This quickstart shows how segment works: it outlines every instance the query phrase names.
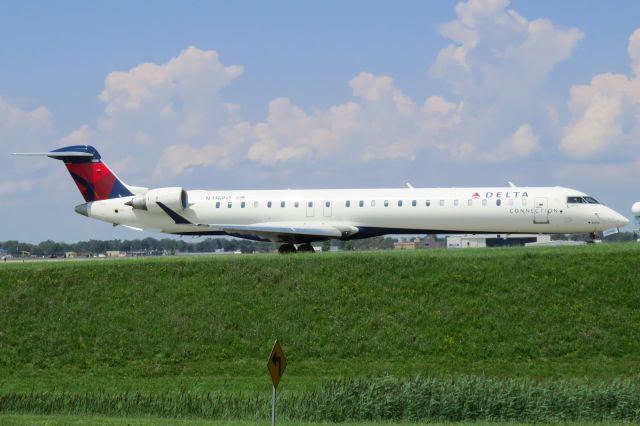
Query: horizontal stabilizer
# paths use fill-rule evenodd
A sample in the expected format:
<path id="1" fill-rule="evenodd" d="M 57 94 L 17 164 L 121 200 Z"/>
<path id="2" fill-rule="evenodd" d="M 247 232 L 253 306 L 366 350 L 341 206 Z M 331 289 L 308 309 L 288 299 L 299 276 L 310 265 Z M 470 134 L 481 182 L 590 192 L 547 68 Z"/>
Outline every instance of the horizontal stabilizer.
<path id="1" fill-rule="evenodd" d="M 86 152 L 39 152 L 35 153 L 10 153 L 10 155 L 27 156 L 45 156 L 53 158 L 72 157 L 81 157 L 90 158 L 94 156 L 94 154 Z"/>

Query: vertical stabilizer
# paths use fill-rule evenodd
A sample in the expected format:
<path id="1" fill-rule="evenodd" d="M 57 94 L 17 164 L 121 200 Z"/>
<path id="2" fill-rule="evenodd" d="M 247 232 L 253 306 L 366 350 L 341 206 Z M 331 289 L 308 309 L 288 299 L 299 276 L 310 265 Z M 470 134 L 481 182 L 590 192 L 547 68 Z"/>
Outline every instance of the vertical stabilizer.
<path id="1" fill-rule="evenodd" d="M 47 153 L 17 153 L 14 155 L 43 155 L 63 161 L 86 202 L 129 196 L 135 195 L 109 168 L 102 160 L 100 155 L 94 147 L 87 145 L 77 145 L 60 148 Z"/>

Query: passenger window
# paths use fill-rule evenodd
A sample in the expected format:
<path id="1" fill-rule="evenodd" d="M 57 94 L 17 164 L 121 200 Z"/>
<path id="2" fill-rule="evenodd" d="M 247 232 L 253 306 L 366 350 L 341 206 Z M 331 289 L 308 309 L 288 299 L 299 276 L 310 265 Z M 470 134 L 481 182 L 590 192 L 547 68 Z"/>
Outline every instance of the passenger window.
<path id="1" fill-rule="evenodd" d="M 297 201 L 295 201 L 294 206 L 296 208 L 300 207 L 299 206 L 299 202 Z"/>
<path id="2" fill-rule="evenodd" d="M 398 200 L 398 207 L 402 207 L 403 206 L 403 202 L 402 200 Z"/>
<path id="3" fill-rule="evenodd" d="M 459 206 L 459 200 L 455 199 L 457 200 L 454 200 L 454 206 L 457 207 Z"/>
<path id="4" fill-rule="evenodd" d="M 364 206 L 364 202 L 365 201 L 361 200 L 359 202 L 359 207 L 363 207 Z"/>
<path id="5" fill-rule="evenodd" d="M 441 207 L 444 207 L 445 203 L 445 200 L 440 200 L 439 204 L 440 204 Z"/>
<path id="6" fill-rule="evenodd" d="M 376 206 L 376 202 L 375 200 L 371 200 L 371 204 L 370 202 L 371 207 L 375 207 Z"/>
<path id="7" fill-rule="evenodd" d="M 232 207 L 232 202 L 228 202 L 228 203 L 227 207 L 230 208 Z"/>
<path id="8" fill-rule="evenodd" d="M 267 207 L 270 208 L 272 207 L 272 202 L 270 201 L 267 202 Z"/>
<path id="9" fill-rule="evenodd" d="M 501 199 L 497 199 L 496 202 L 496 206 L 501 206 Z"/>
<path id="10" fill-rule="evenodd" d="M 389 203 L 389 202 L 388 200 L 384 200 L 384 206 L 387 207 L 388 207 Z"/>
<path id="11" fill-rule="evenodd" d="M 259 207 L 259 203 L 258 201 L 254 201 L 254 208 L 258 208 Z"/>
<path id="12" fill-rule="evenodd" d="M 486 206 L 487 204 L 487 199 L 483 199 L 482 202 L 482 206 Z"/>
<path id="13" fill-rule="evenodd" d="M 416 200 L 412 200 L 412 207 L 416 207 L 417 206 L 417 202 Z"/>
<path id="14" fill-rule="evenodd" d="M 526 198 L 522 198 L 522 206 L 525 207 L 527 206 L 527 200 Z"/>
<path id="15" fill-rule="evenodd" d="M 325 203 L 325 207 L 328 208 L 329 208 L 331 204 L 330 205 L 330 201 L 326 201 Z"/>
<path id="16" fill-rule="evenodd" d="M 467 206 L 472 206 L 473 204 L 473 200 L 471 199 L 469 199 L 467 204 L 469 205 Z"/>
<path id="17" fill-rule="evenodd" d="M 313 207 L 313 203 L 314 202 L 310 201 L 308 203 L 308 208 L 312 208 Z"/>
<path id="18" fill-rule="evenodd" d="M 245 208 L 246 203 L 243 201 L 241 203 L 241 208 Z"/>
<path id="19" fill-rule="evenodd" d="M 281 201 L 281 208 L 284 208 L 285 206 L 285 201 Z"/>
<path id="20" fill-rule="evenodd" d="M 513 199 L 509 199 L 508 204 L 510 205 L 508 206 L 512 206 L 514 205 L 514 201 Z"/>
<path id="21" fill-rule="evenodd" d="M 347 200 L 345 203 L 345 205 L 347 208 L 350 207 L 350 200 Z"/>
<path id="22" fill-rule="evenodd" d="M 220 202 L 216 202 L 216 208 L 220 208 Z"/>
<path id="23" fill-rule="evenodd" d="M 430 204 L 430 200 L 426 200 L 426 207 L 430 207 L 431 203 Z"/>

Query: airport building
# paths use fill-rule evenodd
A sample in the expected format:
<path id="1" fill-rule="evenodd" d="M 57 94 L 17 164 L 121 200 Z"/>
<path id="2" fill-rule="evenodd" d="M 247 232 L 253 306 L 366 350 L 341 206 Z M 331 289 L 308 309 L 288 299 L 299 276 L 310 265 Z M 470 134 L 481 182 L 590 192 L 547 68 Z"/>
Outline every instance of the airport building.
<path id="1" fill-rule="evenodd" d="M 547 234 L 468 234 L 466 235 L 458 235 L 446 236 L 447 248 L 473 248 L 496 247 L 535 245 L 546 245 L 551 243 L 551 236 Z"/>
<path id="2" fill-rule="evenodd" d="M 423 239 L 419 237 L 415 237 L 414 239 L 403 239 L 399 241 L 394 243 L 394 250 L 411 250 L 420 249 L 425 247 L 425 243 Z"/>

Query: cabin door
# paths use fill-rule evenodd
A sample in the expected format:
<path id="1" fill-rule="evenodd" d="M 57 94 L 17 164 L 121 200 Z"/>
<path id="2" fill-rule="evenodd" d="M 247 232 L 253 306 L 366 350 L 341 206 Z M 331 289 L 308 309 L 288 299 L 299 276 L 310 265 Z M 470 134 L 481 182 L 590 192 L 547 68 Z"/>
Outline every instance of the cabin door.
<path id="1" fill-rule="evenodd" d="M 306 214 L 307 217 L 313 217 L 315 212 L 314 201 L 307 201 Z"/>
<path id="2" fill-rule="evenodd" d="M 331 217 L 332 215 L 332 201 L 328 200 L 325 200 L 323 203 L 323 216 L 326 217 Z"/>
<path id="3" fill-rule="evenodd" d="M 547 198 L 535 198 L 534 224 L 549 224 L 548 202 Z"/>

